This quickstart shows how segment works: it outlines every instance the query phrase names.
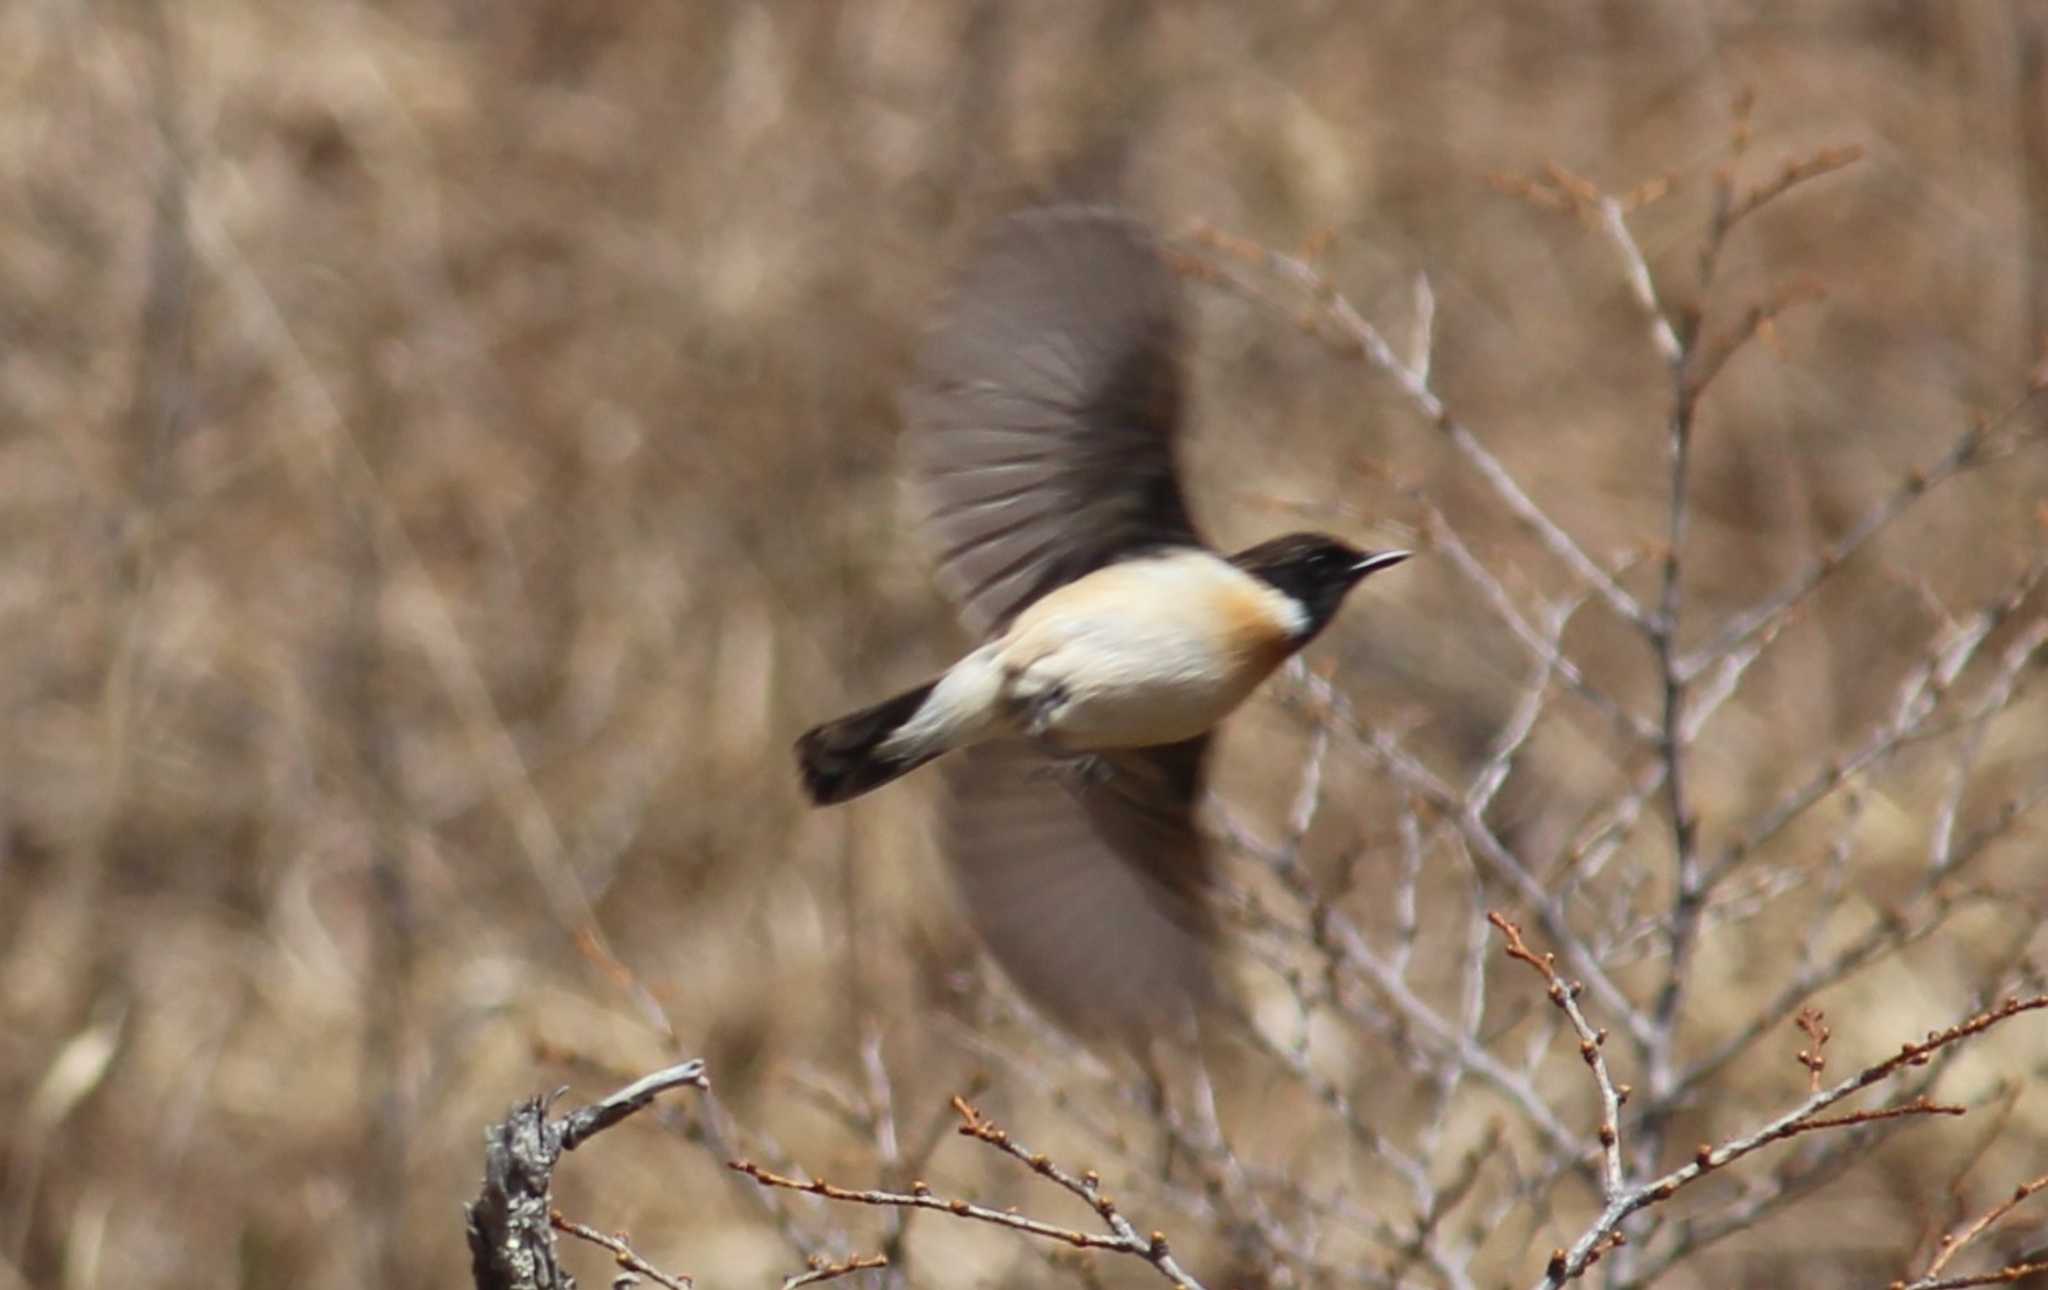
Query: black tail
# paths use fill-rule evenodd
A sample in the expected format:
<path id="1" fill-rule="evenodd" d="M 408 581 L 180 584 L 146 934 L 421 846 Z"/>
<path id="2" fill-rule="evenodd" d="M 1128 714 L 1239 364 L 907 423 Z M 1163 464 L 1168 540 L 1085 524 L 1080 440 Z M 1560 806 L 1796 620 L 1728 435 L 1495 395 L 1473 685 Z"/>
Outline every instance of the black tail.
<path id="1" fill-rule="evenodd" d="M 937 682 L 928 683 L 840 719 L 813 728 L 800 737 L 795 746 L 805 790 L 815 804 L 824 805 L 847 801 L 900 777 L 938 755 L 942 748 L 918 753 L 883 755 L 878 746 L 916 713 Z"/>

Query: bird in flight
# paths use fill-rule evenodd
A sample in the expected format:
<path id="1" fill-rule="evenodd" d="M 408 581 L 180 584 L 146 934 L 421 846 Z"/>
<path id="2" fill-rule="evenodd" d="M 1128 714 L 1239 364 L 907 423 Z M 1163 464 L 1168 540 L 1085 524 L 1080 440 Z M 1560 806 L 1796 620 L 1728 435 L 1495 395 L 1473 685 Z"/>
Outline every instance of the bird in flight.
<path id="1" fill-rule="evenodd" d="M 1157 1031 L 1211 996 L 1214 923 L 1205 898 L 1215 865 L 1195 822 L 1212 732 L 1271 672 L 1323 630 L 1357 582 L 1408 557 L 1405 551 L 1363 551 L 1325 534 L 1291 533 L 1227 556 L 1205 544 L 1190 519 L 1175 458 L 1182 413 L 1180 286 L 1157 238 L 1137 220 L 1104 208 L 1060 206 L 1014 212 L 987 231 L 929 331 L 903 403 L 914 473 L 926 503 L 925 527 L 940 549 L 937 578 L 982 644 L 932 681 L 804 733 L 795 745 L 805 791 L 819 805 L 848 801 L 944 756 L 940 841 L 982 939 L 1013 980 L 1056 1020 L 1081 1033 Z"/>

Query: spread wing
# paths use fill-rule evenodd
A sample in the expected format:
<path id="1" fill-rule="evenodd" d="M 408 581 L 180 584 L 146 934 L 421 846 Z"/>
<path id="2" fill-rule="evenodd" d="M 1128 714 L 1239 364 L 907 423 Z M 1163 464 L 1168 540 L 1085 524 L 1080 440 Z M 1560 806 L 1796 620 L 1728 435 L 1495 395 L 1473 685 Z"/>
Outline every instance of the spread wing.
<path id="1" fill-rule="evenodd" d="M 1101 208 L 1053 207 L 1016 213 L 998 222 L 978 247 L 924 342 L 914 381 L 903 399 L 915 474 L 923 487 L 928 529 L 940 548 L 938 579 L 976 633 L 998 628 L 1043 593 L 1137 549 L 1197 541 L 1180 488 L 1173 446 L 1181 414 L 1179 286 L 1153 235 L 1131 218 Z"/>
<path id="2" fill-rule="evenodd" d="M 1203 898 L 1212 868 L 1194 821 L 1208 739 L 1188 742 L 1077 759 L 1054 759 L 1033 745 L 1015 742 L 980 745 L 948 761 L 949 786 L 941 819 L 942 841 L 970 915 L 991 952 L 1015 983 L 1055 1020 L 1079 1033 L 1137 1035 L 1167 1032 L 1213 992 L 1209 951 L 1214 925 Z"/>

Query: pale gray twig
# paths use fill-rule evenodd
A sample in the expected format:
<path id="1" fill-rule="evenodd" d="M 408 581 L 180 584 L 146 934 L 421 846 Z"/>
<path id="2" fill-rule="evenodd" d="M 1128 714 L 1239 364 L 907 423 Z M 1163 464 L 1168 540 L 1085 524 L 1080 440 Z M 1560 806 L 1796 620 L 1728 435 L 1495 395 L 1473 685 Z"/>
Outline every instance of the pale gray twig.
<path id="1" fill-rule="evenodd" d="M 832 1280 L 866 1270 L 886 1269 L 894 1266 L 886 1256 L 878 1254 L 867 1256 L 853 1256 L 837 1261 L 817 1260 L 815 1266 L 802 1273 L 794 1274 L 784 1279 L 780 1290 L 798 1290 L 802 1287 Z"/>
<path id="2" fill-rule="evenodd" d="M 1869 508 L 1807 568 L 1757 604 L 1728 618 L 1709 640 L 1685 653 L 1676 663 L 1680 680 L 1689 682 L 1731 650 L 1776 624 L 1786 612 L 1810 595 L 1866 543 L 1945 482 L 1966 471 L 2008 456 L 2020 443 L 2025 431 L 2005 439 L 1994 439 L 1995 432 L 2017 421 L 2042 392 L 2038 387 L 2027 391 L 1984 423 L 1970 426 L 1958 435 L 1945 452 L 1930 465 L 1911 471 L 1892 491 Z"/>
<path id="3" fill-rule="evenodd" d="M 1391 378 L 1430 423 L 1440 430 L 1513 515 L 1622 618 L 1641 627 L 1649 622 L 1646 610 L 1526 493 L 1501 461 L 1470 429 L 1454 417 L 1432 386 L 1427 365 L 1404 362 L 1382 335 L 1311 262 L 1206 228 L 1197 230 L 1194 240 L 1260 266 L 1309 294 L 1348 347 Z M 1239 275 L 1219 270 L 1223 280 L 1258 297 L 1261 293 Z"/>

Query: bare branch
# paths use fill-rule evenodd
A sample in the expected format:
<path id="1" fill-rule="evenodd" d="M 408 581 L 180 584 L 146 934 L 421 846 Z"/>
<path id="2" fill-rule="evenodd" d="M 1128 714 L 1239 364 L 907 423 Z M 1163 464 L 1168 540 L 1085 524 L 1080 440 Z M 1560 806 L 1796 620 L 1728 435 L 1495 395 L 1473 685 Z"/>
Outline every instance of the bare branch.
<path id="1" fill-rule="evenodd" d="M 854 1256 L 835 1262 L 818 1259 L 808 1271 L 788 1277 L 782 1282 L 782 1290 L 795 1290 L 799 1287 L 825 1282 L 860 1271 L 880 1269 L 892 1266 L 886 1256 L 877 1254 L 865 1256 Z"/>
<path id="2" fill-rule="evenodd" d="M 1628 208 L 1621 199 L 1602 195 L 1597 201 L 1598 224 L 1623 257 L 1624 277 L 1632 296 L 1649 321 L 1653 347 L 1668 366 L 1675 370 L 1685 362 L 1685 350 L 1659 299 L 1649 268 L 1638 243 L 1627 227 L 1625 218 Z"/>
<path id="3" fill-rule="evenodd" d="M 1323 679 L 1304 670 L 1296 674 L 1317 712 L 1341 723 L 1339 728 L 1362 751 L 1376 759 L 1406 790 L 1445 813 L 1489 872 L 1508 884 L 1537 916 L 1546 935 L 1563 950 L 1573 972 L 1587 983 L 1603 1007 L 1627 1024 L 1632 1035 L 1640 1039 L 1648 1032 L 1638 1029 L 1646 1024 L 1632 1003 L 1569 926 L 1560 896 L 1527 868 L 1461 795 L 1381 733 L 1361 727 L 1346 697 Z"/>
<path id="4" fill-rule="evenodd" d="M 1682 395 L 1688 402 L 1696 402 L 1734 356 L 1753 339 L 1770 336 L 1776 319 L 1793 309 L 1826 298 L 1825 288 L 1817 281 L 1801 278 L 1782 286 L 1763 301 L 1751 306 L 1737 323 L 1711 343 L 1692 350 L 1684 376 Z"/>
<path id="5" fill-rule="evenodd" d="M 534 1097 L 514 1107 L 507 1119 L 486 1132 L 485 1180 L 479 1197 L 466 1208 L 467 1235 L 472 1257 L 472 1279 L 478 1290 L 540 1290 L 570 1284 L 556 1264 L 553 1231 L 556 1217 L 551 1202 L 552 1172 L 561 1155 L 647 1106 L 660 1092 L 685 1085 L 708 1089 L 704 1063 L 693 1059 L 640 1079 L 594 1104 L 553 1122 L 546 1118 L 547 1099 Z"/>
<path id="6" fill-rule="evenodd" d="M 655 1267 L 631 1248 L 622 1234 L 606 1234 L 590 1227 L 567 1219 L 558 1211 L 550 1211 L 550 1222 L 553 1230 L 572 1236 L 610 1251 L 619 1266 L 648 1277 L 670 1290 L 693 1290 L 694 1282 L 689 1276 L 669 1274 Z"/>
<path id="7" fill-rule="evenodd" d="M 2048 1188 L 2048 1173 L 2019 1184 L 2010 1195 L 1985 1211 L 1959 1232 L 1943 1237 L 1939 1253 L 1926 1270 L 1925 1278 L 1939 1278 L 1954 1257 L 1993 1225 L 2037 1193 Z"/>
<path id="8" fill-rule="evenodd" d="M 1809 1072 L 1809 1093 L 1820 1092 L 1822 1076 L 1826 1066 L 1825 1046 L 1832 1036 L 1831 1030 L 1825 1025 L 1824 1014 L 1814 1008 L 1801 1008 L 1795 1019 L 1798 1028 L 1809 1038 L 1811 1047 L 1798 1052 L 1797 1060 Z"/>
<path id="9" fill-rule="evenodd" d="M 1569 1020 L 1580 1041 L 1580 1055 L 1594 1075 L 1602 1108 L 1602 1119 L 1598 1129 L 1602 1166 L 1602 1199 L 1611 1205 L 1623 1194 L 1625 1180 L 1619 1133 L 1620 1111 L 1630 1092 L 1627 1085 L 1617 1085 L 1612 1079 L 1604 1057 L 1605 1031 L 1592 1026 L 1577 1004 L 1578 986 L 1567 982 L 1557 973 L 1553 954 L 1538 955 L 1526 947 L 1520 928 L 1497 911 L 1488 913 L 1487 920 L 1503 934 L 1507 955 L 1532 967 L 1547 983 L 1549 999 Z"/>
<path id="10" fill-rule="evenodd" d="M 1732 1203 L 1702 1216 L 1684 1215 L 1663 1229 L 1672 1233 L 1671 1239 L 1662 1241 L 1624 1278 L 1619 1278 L 1616 1290 L 1629 1290 L 1654 1285 L 1666 1271 L 1719 1241 L 1750 1228 L 1794 1200 L 1824 1187 L 1864 1158 L 1878 1141 L 1910 1122 L 1914 1117 L 1890 1117 L 1838 1131 L 1798 1156 L 1748 1184 Z M 1923 1097 L 1948 1065 L 1946 1054 L 1936 1059 L 1900 1091 L 1905 1102 Z"/>
<path id="11" fill-rule="evenodd" d="M 1682 656 L 1676 670 L 1681 681 L 1689 682 L 1724 655 L 1766 629 L 1813 592 L 1867 542 L 1947 481 L 1970 470 L 2008 456 L 2024 442 L 2024 435 L 1993 438 L 2000 429 L 2015 422 L 2042 392 L 2034 387 L 1987 421 L 1964 430 L 1935 462 L 1911 472 L 1888 494 L 1870 507 L 1804 571 L 1756 605 L 1729 618 L 1711 639 Z"/>
<path id="12" fill-rule="evenodd" d="M 1552 1289 L 1578 1277 L 1611 1247 L 1623 1221 L 1642 1208 L 1667 1200 L 1681 1188 L 1760 1149 L 1810 1130 L 1864 1124 L 1896 1114 L 1955 1113 L 1933 1104 L 1903 1112 L 1893 1109 L 1831 1121 L 1817 1118 L 1821 1111 L 1907 1068 L 1919 1066 L 1951 1046 L 1964 1042 L 2024 1013 L 2048 1009 L 2048 995 L 2006 1001 L 1914 1043 L 1903 1044 L 1898 1053 L 1821 1092 L 1809 1095 L 1803 1102 L 1750 1133 L 1715 1146 L 1702 1145 L 1691 1163 L 1627 1190 L 1613 1200 L 1569 1249 L 1557 1251 L 1538 1286 Z"/>
<path id="13" fill-rule="evenodd" d="M 1808 157 L 1787 160 L 1776 175 L 1746 192 L 1732 203 L 1718 221 L 1720 230 L 1724 233 L 1761 208 L 1798 185 L 1845 168 L 1862 159 L 1866 151 L 1860 144 L 1824 148 Z"/>
<path id="14" fill-rule="evenodd" d="M 1426 511 L 1433 550 L 1450 558 L 1453 566 L 1483 595 L 1498 617 L 1534 655 L 1565 681 L 1566 685 L 1608 719 L 1623 736 L 1646 744 L 1658 738 L 1654 725 L 1624 708 L 1618 701 L 1592 685 L 1577 664 L 1561 652 L 1558 634 L 1540 631 L 1515 604 L 1505 585 L 1474 554 L 1442 511 L 1426 498 L 1419 498 Z"/>
<path id="15" fill-rule="evenodd" d="M 1099 1178 L 1091 1171 L 1075 1176 L 1040 1154 L 1027 1150 L 963 1099 L 955 1097 L 952 1105 L 962 1121 L 958 1131 L 997 1148 L 1087 1202 L 1107 1227 L 1107 1234 L 1085 1232 L 958 1199 L 939 1198 L 923 1182 L 914 1182 L 909 1193 L 840 1187 L 819 1179 L 807 1180 L 784 1176 L 743 1158 L 729 1161 L 729 1167 L 766 1187 L 803 1192 L 838 1201 L 885 1207 L 935 1210 L 1079 1247 L 1133 1255 L 1145 1261 L 1178 1286 L 1201 1290 L 1200 1283 L 1176 1263 L 1164 1235 L 1156 1231 L 1142 1237 L 1101 1190 Z"/>
<path id="16" fill-rule="evenodd" d="M 2014 1284 L 2036 1275 L 2048 1273 L 2048 1259 L 2012 1264 L 1991 1272 L 1940 1278 L 1924 1278 L 1910 1282 L 1898 1281 L 1892 1283 L 1890 1290 L 1965 1290 L 1969 1287 Z"/>
<path id="17" fill-rule="evenodd" d="M 1646 627 L 1649 617 L 1640 604 L 1623 588 L 1525 492 L 1504 465 L 1469 428 L 1455 418 L 1432 387 L 1427 370 L 1404 362 L 1385 338 L 1312 263 L 1203 226 L 1195 229 L 1191 240 L 1273 273 L 1311 296 L 1323 317 L 1337 330 L 1336 342 L 1342 351 L 1363 358 L 1394 381 L 1429 422 L 1441 431 L 1517 520 L 1625 620 Z M 1219 269 L 1220 280 L 1242 289 L 1247 288 L 1238 275 Z"/>
<path id="18" fill-rule="evenodd" d="M 2048 554 L 2034 560 L 1994 601 L 1932 643 L 1901 684 L 1889 718 L 1877 724 L 1848 755 L 1839 755 L 1793 788 L 1736 837 L 1717 866 L 1723 870 L 1742 861 L 1815 804 L 1824 799 L 1851 776 L 1892 753 L 1911 736 L 1924 729 L 1950 688 L 1986 641 L 2021 604 L 2048 571 Z M 2020 641 L 2025 647 L 2018 662 L 2007 661 L 2015 674 L 2036 647 L 2031 632 Z"/>
<path id="19" fill-rule="evenodd" d="M 1574 1135 L 1547 1105 L 1528 1078 L 1493 1055 L 1475 1036 L 1477 1027 L 1443 1015 L 1415 992 L 1392 959 L 1375 952 L 1355 923 L 1321 897 L 1301 871 L 1267 848 L 1259 847 L 1239 830 L 1234 834 L 1248 854 L 1264 858 L 1285 887 L 1311 911 L 1309 939 L 1334 965 L 1354 974 L 1410 1028 L 1410 1034 L 1459 1070 L 1471 1073 L 1515 1102 L 1532 1127 L 1543 1133 L 1554 1149 L 1573 1155 L 1580 1147 Z M 1420 1162 L 1386 1142 L 1378 1131 L 1361 1126 L 1375 1152 L 1395 1166 L 1414 1189 L 1425 1174 Z M 1268 1051 L 1282 1060 L 1341 1113 L 1348 1110 L 1349 1099 L 1315 1080 L 1303 1059 L 1271 1044 Z M 1332 1003 L 1347 1014 L 1354 1010 L 1333 993 Z"/>
<path id="20" fill-rule="evenodd" d="M 661 1093 L 686 1086 L 708 1091 L 710 1085 L 702 1059 L 692 1059 L 641 1078 L 596 1103 L 572 1113 L 560 1121 L 561 1149 L 573 1150 L 594 1135 L 613 1126 L 647 1106 Z"/>

